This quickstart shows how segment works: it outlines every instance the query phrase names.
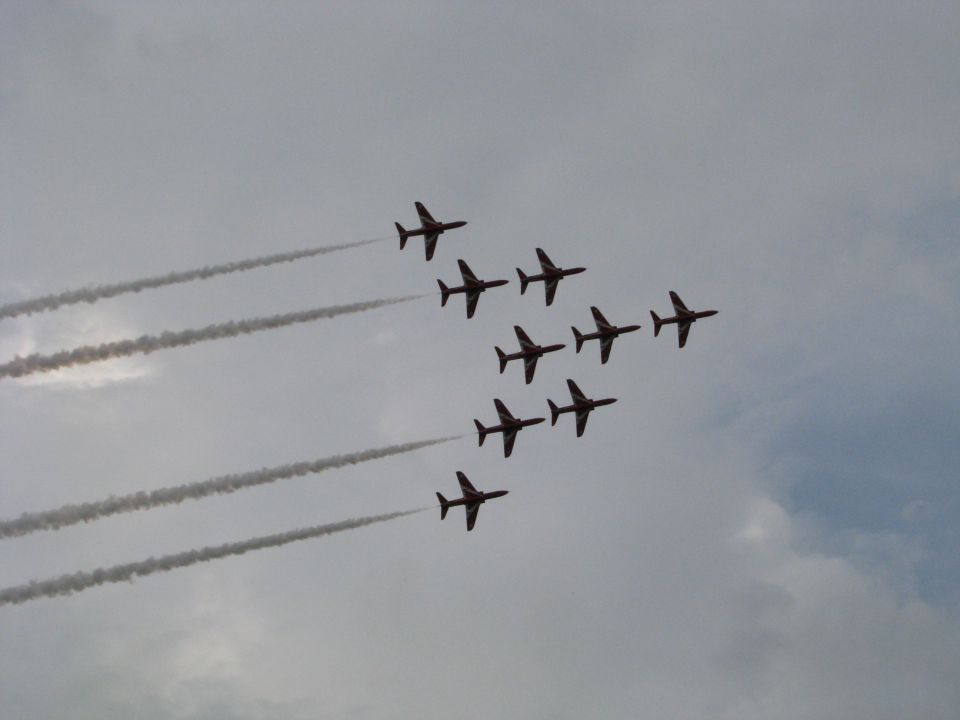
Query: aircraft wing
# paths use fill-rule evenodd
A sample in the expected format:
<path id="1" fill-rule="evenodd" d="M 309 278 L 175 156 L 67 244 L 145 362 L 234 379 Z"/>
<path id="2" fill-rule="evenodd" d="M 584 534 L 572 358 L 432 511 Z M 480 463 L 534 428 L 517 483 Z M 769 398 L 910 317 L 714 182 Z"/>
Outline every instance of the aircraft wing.
<path id="1" fill-rule="evenodd" d="M 597 330 L 601 331 L 613 328 L 597 307 L 591 307 L 591 311 L 595 320 Z"/>
<path id="2" fill-rule="evenodd" d="M 458 263 L 464 283 L 467 285 L 477 284 L 480 282 L 473 272 L 471 270 L 464 260 L 460 259 L 459 258 Z"/>
<path id="3" fill-rule="evenodd" d="M 512 452 L 518 430 L 514 429 L 512 430 L 508 430 L 503 433 L 504 449 L 504 457 L 509 458 Z"/>
<path id="4" fill-rule="evenodd" d="M 691 312 L 685 305 L 678 295 L 673 291 L 669 291 L 669 294 L 676 313 L 679 317 L 686 314 L 691 314 Z"/>
<path id="5" fill-rule="evenodd" d="M 511 421 L 515 422 L 517 419 L 513 416 L 500 399 L 495 399 L 494 401 L 496 409 L 500 419 L 501 423 L 506 423 Z"/>
<path id="6" fill-rule="evenodd" d="M 682 348 L 685 346 L 690 328 L 692 323 L 688 322 L 682 322 L 678 324 L 678 335 L 679 347 Z"/>
<path id="7" fill-rule="evenodd" d="M 576 411 L 576 423 L 577 437 L 581 437 L 585 429 L 589 415 L 591 411 L 590 409 L 585 409 Z"/>
<path id="8" fill-rule="evenodd" d="M 535 347 L 535 345 L 522 328 L 518 325 L 514 327 L 516 335 L 522 349 L 530 349 Z"/>
<path id="9" fill-rule="evenodd" d="M 584 394 L 572 379 L 568 379 L 567 382 L 571 397 L 574 403 L 588 402 Z"/>
<path id="10" fill-rule="evenodd" d="M 466 310 L 468 319 L 472 318 L 475 312 L 480 294 L 478 291 L 469 291 L 465 294 L 466 300 Z"/>
<path id="11" fill-rule="evenodd" d="M 456 473 L 463 497 L 479 496 L 478 492 L 470 482 L 463 472 L 457 471 Z"/>
<path id="12" fill-rule="evenodd" d="M 526 384 L 530 384 L 533 378 L 539 356 L 533 355 L 524 357 L 525 379 Z"/>
<path id="13" fill-rule="evenodd" d="M 439 233 L 433 232 L 432 233 L 428 233 L 424 236 L 425 244 L 425 253 L 427 262 L 431 260 L 434 254 Z"/>
<path id="14" fill-rule="evenodd" d="M 609 335 L 602 338 L 600 342 L 601 348 L 601 363 L 605 364 L 609 358 L 612 346 L 615 336 Z"/>
<path id="15" fill-rule="evenodd" d="M 545 280 L 546 305 L 549 306 L 552 304 L 559 280 L 559 277 Z"/>
<path id="16" fill-rule="evenodd" d="M 422 224 L 425 227 L 439 224 L 432 216 L 423 204 L 419 202 L 415 202 L 415 206 Z"/>
<path id="17" fill-rule="evenodd" d="M 541 267 L 542 272 L 546 273 L 551 272 L 555 272 L 559 270 L 552 262 L 543 250 L 537 247 L 536 251 Z"/>
<path id="18" fill-rule="evenodd" d="M 467 528 L 468 532 L 474 528 L 479 511 L 480 503 L 472 503 L 465 506 Z"/>

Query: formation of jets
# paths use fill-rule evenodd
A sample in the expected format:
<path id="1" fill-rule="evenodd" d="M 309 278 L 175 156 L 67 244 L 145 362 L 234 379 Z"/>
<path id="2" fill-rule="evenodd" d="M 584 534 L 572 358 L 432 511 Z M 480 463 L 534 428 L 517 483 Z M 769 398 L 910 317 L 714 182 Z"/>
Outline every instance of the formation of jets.
<path id="1" fill-rule="evenodd" d="M 504 457 L 510 458 L 519 430 L 545 422 L 543 417 L 522 419 L 515 417 L 500 399 L 493 399 L 499 418 L 499 424 L 487 427 L 475 418 L 479 447 L 489 433 L 502 433 Z M 538 361 L 543 355 L 563 349 L 565 344 L 541 345 L 535 344 L 518 324 L 513 327 L 521 350 L 507 354 L 499 347 L 495 347 L 502 375 L 511 360 L 523 360 L 526 385 L 532 382 Z M 567 383 L 571 398 L 571 405 L 559 406 L 551 400 L 547 400 L 551 415 L 551 426 L 555 426 L 561 414 L 573 413 L 576 420 L 576 431 L 578 439 L 584 433 L 589 415 L 594 409 L 617 402 L 617 398 L 590 399 L 571 378 Z M 596 327 L 596 332 L 582 333 L 572 326 L 577 354 L 587 340 L 599 340 L 601 364 L 607 363 L 615 339 L 621 335 L 637 331 L 642 327 L 638 324 L 619 326 L 610 323 L 595 305 L 591 309 Z M 449 287 L 438 279 L 441 297 L 441 306 L 445 306 L 451 294 L 465 294 L 467 319 L 474 316 L 480 294 L 491 288 L 508 284 L 508 280 L 479 280 L 462 258 L 458 262 L 463 282 L 461 286 Z M 532 282 L 544 282 L 546 307 L 552 305 L 559 282 L 563 277 L 584 273 L 585 267 L 561 268 L 553 263 L 543 249 L 535 248 L 542 272 L 529 276 L 517 267 L 521 296 Z M 435 220 L 423 204 L 417 201 L 415 205 L 421 224 L 419 229 L 407 230 L 395 222 L 402 251 L 409 237 L 424 236 L 426 261 L 432 260 L 438 237 L 445 231 L 463 227 L 467 221 L 442 222 Z M 440 492 L 436 493 L 441 508 L 441 519 L 445 518 L 449 507 L 461 505 L 465 506 L 467 531 L 474 529 L 480 505 L 488 500 L 507 495 L 507 490 L 487 492 L 477 491 L 461 470 L 456 472 L 463 497 L 448 501 Z M 678 328 L 678 342 L 680 349 L 685 346 L 691 325 L 698 320 L 718 314 L 717 310 L 691 311 L 675 292 L 671 290 L 669 294 L 675 313 L 674 317 L 660 318 L 652 309 L 650 313 L 654 324 L 654 337 L 658 336 L 662 325 L 676 324 Z"/>

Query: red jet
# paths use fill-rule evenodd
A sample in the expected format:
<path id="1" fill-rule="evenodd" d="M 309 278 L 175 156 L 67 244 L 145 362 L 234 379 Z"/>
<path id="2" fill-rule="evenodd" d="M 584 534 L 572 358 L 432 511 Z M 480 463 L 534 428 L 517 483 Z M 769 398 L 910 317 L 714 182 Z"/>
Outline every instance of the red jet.
<path id="1" fill-rule="evenodd" d="M 521 348 L 519 352 L 506 355 L 499 347 L 495 347 L 500 363 L 500 374 L 504 372 L 508 362 L 517 359 L 523 359 L 525 370 L 525 384 L 530 384 L 533 379 L 538 359 L 544 354 L 557 351 L 565 347 L 564 343 L 546 346 L 535 345 L 518 324 L 514 329 Z"/>
<path id="2" fill-rule="evenodd" d="M 538 248 L 536 250 L 541 267 L 541 274 L 527 276 L 521 269 L 516 268 L 521 284 L 521 294 L 524 294 L 529 282 L 543 281 L 545 283 L 546 305 L 551 306 L 559 280 L 567 276 L 581 273 L 585 271 L 583 267 L 563 269 L 555 266 L 542 249 Z"/>
<path id="3" fill-rule="evenodd" d="M 412 230 L 406 230 L 397 221 L 395 225 L 400 238 L 400 249 L 403 250 L 408 237 L 424 235 L 426 260 L 430 261 L 433 257 L 438 237 L 446 231 L 466 226 L 467 221 L 458 221 L 445 223 L 435 220 L 421 202 L 414 202 L 421 222 L 421 228 Z"/>
<path id="4" fill-rule="evenodd" d="M 480 294 L 488 289 L 508 284 L 508 280 L 483 281 L 478 279 L 463 260 L 459 258 L 458 262 L 464 284 L 458 287 L 448 288 L 441 280 L 437 280 L 441 293 L 441 307 L 445 306 L 450 294 L 464 293 L 466 297 L 466 310 L 468 319 L 473 317 Z"/>
<path id="5" fill-rule="evenodd" d="M 650 311 L 654 324 L 654 336 L 658 335 L 662 325 L 667 324 L 677 324 L 679 347 L 684 348 L 691 324 L 697 320 L 719 314 L 716 310 L 701 311 L 695 312 L 688 309 L 678 295 L 673 291 L 668 291 L 676 313 L 674 317 L 661 319 L 654 311 Z"/>
<path id="6" fill-rule="evenodd" d="M 584 341 L 594 339 L 600 339 L 601 355 L 601 363 L 605 364 L 608 360 L 614 339 L 621 334 L 632 332 L 640 329 L 641 325 L 634 325 L 618 327 L 610 324 L 605 318 L 597 307 L 591 307 L 591 311 L 595 320 L 597 331 L 592 333 L 582 334 L 575 327 L 571 327 L 576 341 L 576 352 L 579 353 Z"/>
<path id="7" fill-rule="evenodd" d="M 479 435 L 479 446 L 483 445 L 487 433 L 503 433 L 504 457 L 510 457 L 517 434 L 522 428 L 544 422 L 545 418 L 534 418 L 523 420 L 514 417 L 499 398 L 494 400 L 501 424 L 490 427 L 484 427 L 479 420 L 474 419 Z"/>
<path id="8" fill-rule="evenodd" d="M 505 496 L 509 491 L 502 490 L 487 492 L 477 491 L 461 471 L 456 471 L 462 494 L 461 499 L 447 500 L 440 492 L 436 493 L 441 509 L 441 521 L 445 518 L 449 507 L 460 505 L 465 505 L 467 530 L 471 531 L 474 527 L 480 506 L 487 500 Z"/>
<path id="9" fill-rule="evenodd" d="M 594 408 L 618 402 L 616 398 L 609 398 L 597 400 L 588 399 L 572 379 L 568 379 L 567 382 L 573 404 L 563 407 L 558 407 L 551 400 L 547 401 L 551 411 L 551 425 L 555 425 L 561 413 L 575 412 L 576 418 L 577 437 L 581 437 L 584 431 L 589 414 Z"/>

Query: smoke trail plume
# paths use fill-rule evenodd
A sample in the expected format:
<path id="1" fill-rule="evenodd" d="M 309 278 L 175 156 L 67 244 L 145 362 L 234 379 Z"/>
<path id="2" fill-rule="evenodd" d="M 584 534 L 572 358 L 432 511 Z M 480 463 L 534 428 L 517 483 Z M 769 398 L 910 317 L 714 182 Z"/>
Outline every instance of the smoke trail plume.
<path id="1" fill-rule="evenodd" d="M 39 372 L 45 372 L 67 367 L 138 354 L 147 354 L 158 350 L 191 345 L 200 342 L 231 337 L 352 313 L 361 312 L 381 307 L 410 301 L 425 296 L 415 295 L 403 297 L 382 299 L 251 319 L 215 324 L 202 328 L 174 332 L 168 331 L 156 336 L 144 335 L 139 338 L 82 347 L 49 355 L 33 354 L 23 357 L 17 356 L 14 360 L 0 366 L 0 378 L 15 378 Z"/>
<path id="2" fill-rule="evenodd" d="M 422 511 L 427 508 L 411 510 L 347 520 L 342 522 L 310 527 L 244 541 L 203 548 L 95 570 L 91 572 L 79 572 L 41 581 L 32 581 L 26 584 L 0 590 L 0 605 L 17 604 L 38 598 L 67 595 L 107 583 L 129 581 L 139 577 L 189 566 L 199 563 L 267 548 L 276 547 L 303 540 L 319 537 L 390 520 Z"/>
<path id="3" fill-rule="evenodd" d="M 271 483 L 286 478 L 296 477 L 412 451 L 452 440 L 460 436 L 455 436 L 395 445 L 353 453 L 337 455 L 322 459 L 285 465 L 239 474 L 229 474 L 202 481 L 116 497 L 110 497 L 102 501 L 69 505 L 51 511 L 24 514 L 17 518 L 0 522 L 0 538 L 16 537 L 43 530 L 54 530 L 83 522 L 88 522 L 115 514 L 143 510 L 176 504 L 189 500 L 197 500 L 214 495 L 232 493 L 242 489 Z"/>
<path id="4" fill-rule="evenodd" d="M 120 283 L 99 285 L 93 287 L 65 292 L 0 306 L 0 319 L 48 311 L 70 304 L 89 303 L 127 293 L 137 293 L 143 290 L 206 279 L 217 276 L 293 261 L 378 242 L 387 238 L 377 238 L 348 243 L 306 249 L 195 269 Z"/>

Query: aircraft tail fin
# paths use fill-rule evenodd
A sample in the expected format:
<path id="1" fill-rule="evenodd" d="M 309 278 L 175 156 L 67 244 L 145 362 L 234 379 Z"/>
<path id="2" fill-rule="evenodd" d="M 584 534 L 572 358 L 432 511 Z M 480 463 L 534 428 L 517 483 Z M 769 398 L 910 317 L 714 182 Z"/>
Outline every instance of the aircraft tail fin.
<path id="1" fill-rule="evenodd" d="M 576 351 L 578 354 L 581 350 L 584 340 L 583 336 L 575 327 L 571 327 L 573 333 L 575 338 L 576 344 Z"/>
<path id="2" fill-rule="evenodd" d="M 398 222 L 394 222 L 399 236 L 400 242 L 400 249 L 403 250 L 406 242 L 408 238 L 407 236 L 407 232 Z"/>
<path id="3" fill-rule="evenodd" d="M 487 430 L 478 419 L 474 419 L 474 422 L 477 428 L 479 437 L 479 446 L 483 445 L 487 432 Z"/>
<path id="4" fill-rule="evenodd" d="M 441 509 L 441 520 L 445 519 L 449 506 L 448 502 L 444 496 L 438 492 L 436 493 Z"/>
<path id="5" fill-rule="evenodd" d="M 553 401 L 548 399 L 547 401 L 550 408 L 551 414 L 551 426 L 555 425 L 558 419 L 559 415 L 559 409 Z"/>
<path id="6" fill-rule="evenodd" d="M 449 298 L 450 292 L 449 288 L 439 279 L 437 281 L 440 288 L 441 296 L 441 307 L 445 306 Z"/>
<path id="7" fill-rule="evenodd" d="M 500 374 L 503 374 L 507 365 L 507 360 L 505 354 L 499 347 L 495 347 L 499 360 Z"/>
<path id="8" fill-rule="evenodd" d="M 662 325 L 662 320 L 655 312 L 651 310 L 650 313 L 654 323 L 654 337 L 658 336 L 660 330 Z"/>
<path id="9" fill-rule="evenodd" d="M 517 273 L 520 280 L 521 286 L 521 295 L 525 293 L 529 281 L 527 276 L 520 268 L 516 268 Z"/>

